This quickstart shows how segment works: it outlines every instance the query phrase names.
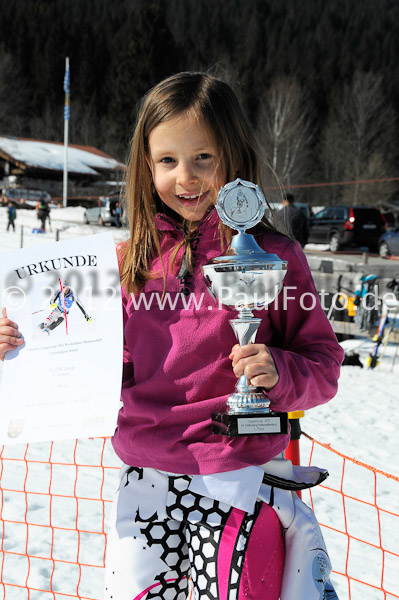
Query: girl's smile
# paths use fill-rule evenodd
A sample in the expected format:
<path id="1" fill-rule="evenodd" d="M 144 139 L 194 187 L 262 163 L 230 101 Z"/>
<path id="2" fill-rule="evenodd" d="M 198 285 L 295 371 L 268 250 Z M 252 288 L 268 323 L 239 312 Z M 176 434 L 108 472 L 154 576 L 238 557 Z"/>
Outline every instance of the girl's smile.
<path id="1" fill-rule="evenodd" d="M 205 192 L 200 194 L 184 196 L 185 195 L 177 195 L 177 200 L 178 198 L 179 202 L 185 206 L 192 206 L 194 200 L 197 203 L 201 203 L 209 197 L 209 193 Z"/>
<path id="2" fill-rule="evenodd" d="M 160 124 L 153 129 L 149 136 L 149 155 L 147 161 L 151 170 L 154 186 L 163 203 L 178 214 L 182 219 L 194 222 L 200 221 L 210 206 L 215 204 L 218 191 L 225 182 L 224 168 L 220 164 L 220 159 L 211 135 L 204 123 L 189 114 L 183 114 Z"/>

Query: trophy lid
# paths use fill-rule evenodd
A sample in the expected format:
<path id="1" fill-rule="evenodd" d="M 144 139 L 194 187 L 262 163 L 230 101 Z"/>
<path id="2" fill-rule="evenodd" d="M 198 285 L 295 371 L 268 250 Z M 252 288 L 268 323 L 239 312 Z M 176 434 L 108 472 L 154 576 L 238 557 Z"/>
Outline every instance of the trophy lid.
<path id="1" fill-rule="evenodd" d="M 217 198 L 216 209 L 222 222 L 231 228 L 243 233 L 247 229 L 254 227 L 263 217 L 267 204 L 264 196 L 259 186 L 251 182 L 239 178 L 228 183 L 220 189 Z"/>
<path id="2" fill-rule="evenodd" d="M 234 181 L 230 182 L 220 189 L 217 199 L 216 208 L 222 222 L 239 233 L 233 236 L 228 252 L 225 256 L 220 256 L 211 260 L 209 264 L 225 264 L 229 263 L 247 265 L 255 265 L 262 264 L 265 269 L 286 270 L 287 262 L 282 260 L 275 254 L 269 254 L 260 247 L 253 236 L 245 233 L 246 229 L 250 229 L 260 222 L 264 214 L 267 204 L 261 189 L 254 183 L 238 178 Z"/>

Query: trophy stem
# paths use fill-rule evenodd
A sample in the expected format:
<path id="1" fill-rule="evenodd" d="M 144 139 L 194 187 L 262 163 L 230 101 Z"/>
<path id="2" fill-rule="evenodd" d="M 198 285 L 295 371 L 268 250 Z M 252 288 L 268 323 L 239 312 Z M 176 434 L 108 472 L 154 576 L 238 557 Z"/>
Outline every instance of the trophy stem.
<path id="1" fill-rule="evenodd" d="M 245 309 L 241 309 L 238 319 L 229 320 L 240 346 L 255 342 L 256 335 L 258 330 L 261 323 L 261 319 L 254 318 L 252 311 Z M 247 311 L 247 312 L 251 314 L 243 314 Z"/>
<path id="2" fill-rule="evenodd" d="M 267 413 L 269 410 L 270 401 L 264 395 L 262 389 L 251 385 L 248 381 L 246 376 L 242 375 L 238 380 L 235 391 L 227 400 L 228 412 L 233 414 L 244 413 L 251 413 L 260 410 Z M 255 318 L 251 310 L 247 308 L 242 308 L 237 319 L 230 320 L 230 323 L 239 342 L 240 346 L 255 342 L 256 335 L 262 320 Z"/>

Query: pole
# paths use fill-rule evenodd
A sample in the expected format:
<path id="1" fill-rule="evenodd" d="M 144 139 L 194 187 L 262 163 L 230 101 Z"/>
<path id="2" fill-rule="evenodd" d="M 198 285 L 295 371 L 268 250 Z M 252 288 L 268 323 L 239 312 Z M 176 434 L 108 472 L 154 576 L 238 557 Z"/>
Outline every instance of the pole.
<path id="1" fill-rule="evenodd" d="M 70 82 L 69 61 L 69 57 L 66 57 L 65 66 L 64 89 L 65 95 L 64 118 L 64 160 L 63 183 L 63 207 L 67 207 L 67 197 L 68 175 L 68 138 L 69 128 L 70 106 Z"/>
<path id="2" fill-rule="evenodd" d="M 288 412 L 288 416 L 291 427 L 291 434 L 290 441 L 289 445 L 285 451 L 285 458 L 291 460 L 293 465 L 300 465 L 300 450 L 299 441 L 301 434 L 300 418 L 304 417 L 304 411 L 296 411 L 292 412 Z M 299 498 L 301 498 L 301 492 L 297 491 Z"/>

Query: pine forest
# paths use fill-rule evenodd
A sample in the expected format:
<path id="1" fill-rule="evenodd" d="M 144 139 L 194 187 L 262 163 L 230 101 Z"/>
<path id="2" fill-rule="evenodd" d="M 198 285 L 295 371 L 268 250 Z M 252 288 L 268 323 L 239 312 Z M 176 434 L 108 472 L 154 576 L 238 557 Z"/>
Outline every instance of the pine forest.
<path id="1" fill-rule="evenodd" d="M 0 0 L 0 134 L 53 141 L 63 141 L 64 79 L 65 57 L 69 56 L 71 84 L 70 143 L 94 146 L 121 160 L 125 160 L 136 116 L 138 101 L 149 88 L 167 75 L 184 70 L 206 70 L 226 78 L 237 91 L 267 153 L 269 163 L 283 185 L 292 187 L 298 199 L 315 204 L 350 202 L 366 204 L 384 203 L 391 205 L 399 203 L 398 161 L 399 157 L 399 0 Z"/>

